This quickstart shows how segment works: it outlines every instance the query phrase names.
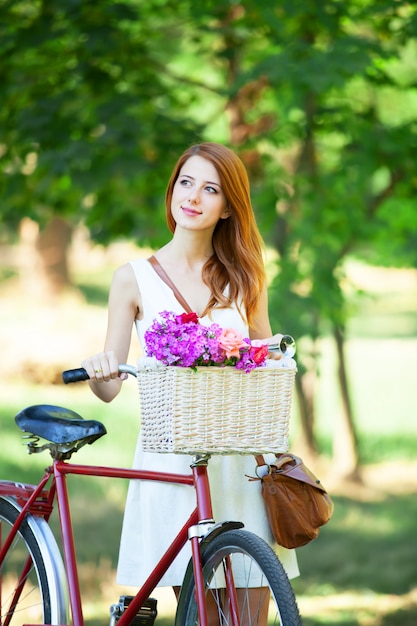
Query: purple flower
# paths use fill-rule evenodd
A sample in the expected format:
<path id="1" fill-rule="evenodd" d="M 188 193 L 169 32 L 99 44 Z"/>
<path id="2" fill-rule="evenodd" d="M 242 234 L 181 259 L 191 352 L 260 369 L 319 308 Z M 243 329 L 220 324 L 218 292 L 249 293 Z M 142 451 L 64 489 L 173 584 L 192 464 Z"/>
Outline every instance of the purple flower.
<path id="1" fill-rule="evenodd" d="M 251 347 L 250 339 L 243 340 L 239 349 L 233 351 L 233 356 L 227 356 L 224 346 L 225 331 L 230 331 L 230 334 L 239 335 L 232 329 L 222 329 L 217 323 L 206 326 L 199 323 L 196 313 L 189 313 L 180 315 L 164 310 L 145 332 L 144 336 L 146 354 L 155 358 L 168 366 L 194 367 L 201 366 L 234 366 L 247 372 L 264 364 L 268 350 L 264 350 L 265 359 L 259 358 L 259 348 L 256 352 L 257 358 L 253 359 L 255 352 Z"/>

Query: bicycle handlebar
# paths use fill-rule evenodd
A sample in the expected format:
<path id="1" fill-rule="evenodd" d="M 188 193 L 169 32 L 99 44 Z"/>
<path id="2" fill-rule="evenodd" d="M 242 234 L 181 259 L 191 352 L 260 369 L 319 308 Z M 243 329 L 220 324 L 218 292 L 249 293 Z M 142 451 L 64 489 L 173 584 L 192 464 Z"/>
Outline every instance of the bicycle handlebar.
<path id="1" fill-rule="evenodd" d="M 75 368 L 77 369 L 72 369 L 62 372 L 62 379 L 65 384 L 79 382 L 84 381 L 90 379 L 85 368 Z"/>
<path id="2" fill-rule="evenodd" d="M 90 378 L 85 368 L 80 368 L 72 369 L 63 371 L 62 376 L 63 382 L 66 384 L 80 382 L 88 380 Z M 119 373 L 127 373 L 133 376 L 137 377 L 137 372 L 135 367 L 131 365 L 125 364 L 120 364 L 119 367 Z"/>

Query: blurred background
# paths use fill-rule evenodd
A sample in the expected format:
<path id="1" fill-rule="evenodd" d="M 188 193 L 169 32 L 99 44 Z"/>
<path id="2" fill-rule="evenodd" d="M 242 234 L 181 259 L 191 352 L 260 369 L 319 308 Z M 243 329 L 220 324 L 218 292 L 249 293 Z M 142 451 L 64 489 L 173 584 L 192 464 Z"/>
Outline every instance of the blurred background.
<path id="1" fill-rule="evenodd" d="M 316 541 L 298 551 L 302 575 L 294 583 L 305 625 L 415 626 L 417 622 L 417 455 L 417 3 L 398 0 L 256 0 L 175 0 L 54 0 L 0 0 L 0 376 L 1 477 L 32 481 L 48 459 L 25 457 L 13 417 L 21 407 L 39 402 L 63 404 L 104 422 L 110 435 L 79 455 L 82 461 L 130 464 L 140 419 L 135 383 L 126 384 L 124 392 L 110 405 L 101 405 L 83 384 L 67 389 L 61 383 L 61 370 L 78 366 L 83 358 L 102 349 L 106 325 L 107 294 L 113 272 L 121 263 L 149 253 L 170 239 L 164 217 L 164 191 L 175 160 L 189 144 L 204 140 L 223 142 L 238 152 L 250 174 L 253 204 L 266 247 L 271 322 L 275 332 L 286 332 L 296 337 L 298 369 L 291 428 L 293 451 L 301 455 L 329 488 L 335 500 L 335 515 Z M 113 578 L 126 487 L 82 481 L 74 478 L 74 501 L 83 583 L 88 597 L 87 620 L 93 626 L 118 594 Z M 130 362 L 140 354 L 133 341 Z"/>

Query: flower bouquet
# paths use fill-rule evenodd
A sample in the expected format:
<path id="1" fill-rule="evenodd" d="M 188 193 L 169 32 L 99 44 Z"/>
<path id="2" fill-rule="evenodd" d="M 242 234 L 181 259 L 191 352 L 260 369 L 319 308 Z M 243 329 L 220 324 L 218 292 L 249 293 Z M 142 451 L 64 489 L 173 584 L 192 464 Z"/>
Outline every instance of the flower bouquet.
<path id="1" fill-rule="evenodd" d="M 178 315 L 164 310 L 160 315 L 160 319 L 156 319 L 144 335 L 147 354 L 168 366 L 176 366 L 196 368 L 200 366 L 233 366 L 246 372 L 250 372 L 254 368 L 264 365 L 268 354 L 268 345 L 259 341 L 252 341 L 231 328 L 223 329 L 217 324 L 213 323 L 209 326 L 200 324 L 196 313 L 185 313 Z"/>
<path id="2" fill-rule="evenodd" d="M 195 313 L 177 314 L 164 310 L 144 334 L 146 356 L 138 360 L 138 378 L 142 412 L 142 446 L 145 451 L 195 454 L 204 452 L 220 454 L 240 453 L 247 454 L 283 451 L 288 449 L 288 429 L 293 385 L 296 369 L 295 360 L 286 356 L 276 361 L 268 361 L 268 344 L 246 338 L 232 328 L 223 329 L 218 324 L 202 325 Z"/>

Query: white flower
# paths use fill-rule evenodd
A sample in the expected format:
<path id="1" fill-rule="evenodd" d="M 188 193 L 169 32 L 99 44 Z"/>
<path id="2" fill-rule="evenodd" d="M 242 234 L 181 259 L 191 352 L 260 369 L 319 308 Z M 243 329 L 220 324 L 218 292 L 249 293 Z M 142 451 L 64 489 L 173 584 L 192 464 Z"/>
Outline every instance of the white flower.
<path id="1" fill-rule="evenodd" d="M 162 362 L 158 360 L 154 357 L 142 356 L 137 361 L 137 370 L 150 370 L 161 369 L 166 368 L 166 365 Z"/>
<path id="2" fill-rule="evenodd" d="M 266 367 L 271 368 L 277 368 L 296 369 L 297 367 L 296 361 L 291 357 L 289 357 L 283 356 L 282 358 L 278 360 L 272 359 L 267 359 L 266 363 Z"/>

